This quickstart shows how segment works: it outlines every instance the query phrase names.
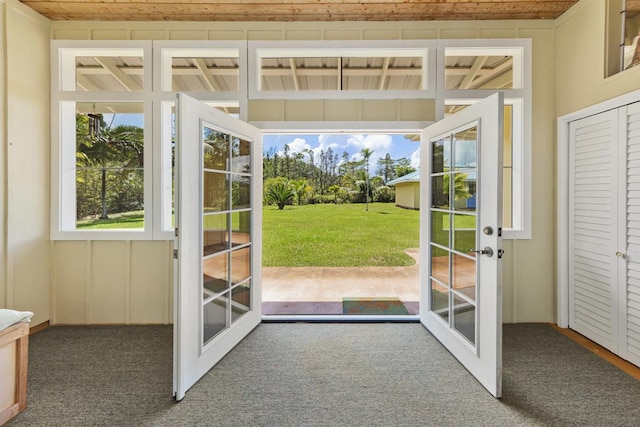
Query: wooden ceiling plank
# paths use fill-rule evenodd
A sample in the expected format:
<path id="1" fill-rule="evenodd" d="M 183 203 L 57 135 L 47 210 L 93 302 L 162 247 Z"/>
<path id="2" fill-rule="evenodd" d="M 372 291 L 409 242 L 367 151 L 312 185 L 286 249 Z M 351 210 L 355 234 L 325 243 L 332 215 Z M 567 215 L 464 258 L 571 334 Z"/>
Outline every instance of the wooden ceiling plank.
<path id="1" fill-rule="evenodd" d="M 333 3 L 300 2 L 295 3 L 263 3 L 257 2 L 250 4 L 226 3 L 211 4 L 175 3 L 100 3 L 24 2 L 43 14 L 63 14 L 108 19 L 110 14 L 130 16 L 130 19 L 137 19 L 137 15 L 158 16 L 157 20 L 176 19 L 185 15 L 194 15 L 205 14 L 249 16 L 285 14 L 290 15 L 316 15 L 339 14 L 362 15 L 365 19 L 372 14 L 380 15 L 408 14 L 426 16 L 438 16 L 450 13 L 450 18 L 462 16 L 474 16 L 485 13 L 491 14 L 510 13 L 518 14 L 533 13 L 562 13 L 566 8 L 567 2 L 539 2 L 531 1 L 488 3 L 475 2 L 471 3 L 423 3 Z"/>

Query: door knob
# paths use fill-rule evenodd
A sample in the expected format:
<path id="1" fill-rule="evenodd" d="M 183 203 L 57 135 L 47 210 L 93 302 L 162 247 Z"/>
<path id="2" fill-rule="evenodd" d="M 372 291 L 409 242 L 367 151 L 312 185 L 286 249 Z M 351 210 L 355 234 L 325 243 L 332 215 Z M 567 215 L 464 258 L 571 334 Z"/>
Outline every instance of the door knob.
<path id="1" fill-rule="evenodd" d="M 481 255 L 487 255 L 488 257 L 492 257 L 494 253 L 492 249 L 490 247 L 486 247 L 483 249 L 479 249 L 468 251 L 471 253 L 477 253 Z"/>

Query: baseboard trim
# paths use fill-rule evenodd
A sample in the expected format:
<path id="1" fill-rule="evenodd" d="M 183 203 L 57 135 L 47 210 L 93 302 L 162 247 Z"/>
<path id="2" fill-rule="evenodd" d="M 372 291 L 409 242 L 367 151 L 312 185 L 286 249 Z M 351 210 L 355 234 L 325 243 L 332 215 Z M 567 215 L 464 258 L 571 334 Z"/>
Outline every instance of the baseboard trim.
<path id="1" fill-rule="evenodd" d="M 30 335 L 32 335 L 42 331 L 50 327 L 50 322 L 48 321 L 46 321 L 32 327 L 30 327 L 29 334 Z"/>
<path id="2" fill-rule="evenodd" d="M 581 345 L 590 351 L 623 371 L 634 378 L 640 381 L 640 367 L 637 366 L 621 358 L 603 347 L 580 334 L 568 328 L 562 328 L 555 324 L 551 324 L 552 328 L 573 341 Z"/>

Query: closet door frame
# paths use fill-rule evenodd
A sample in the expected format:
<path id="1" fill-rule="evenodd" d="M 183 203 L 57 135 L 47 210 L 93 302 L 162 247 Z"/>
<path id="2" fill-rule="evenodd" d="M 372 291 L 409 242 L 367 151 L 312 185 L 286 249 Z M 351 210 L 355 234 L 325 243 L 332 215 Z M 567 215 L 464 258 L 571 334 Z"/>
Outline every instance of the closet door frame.
<path id="1" fill-rule="evenodd" d="M 569 186 L 570 158 L 569 154 L 570 140 L 570 122 L 588 117 L 608 110 L 615 109 L 640 101 L 640 89 L 560 117 L 557 120 L 557 169 L 556 173 L 557 185 L 557 191 L 556 252 L 557 256 L 556 267 L 557 299 L 557 325 L 563 328 L 568 328 L 569 324 L 569 222 L 570 215 L 569 204 Z"/>

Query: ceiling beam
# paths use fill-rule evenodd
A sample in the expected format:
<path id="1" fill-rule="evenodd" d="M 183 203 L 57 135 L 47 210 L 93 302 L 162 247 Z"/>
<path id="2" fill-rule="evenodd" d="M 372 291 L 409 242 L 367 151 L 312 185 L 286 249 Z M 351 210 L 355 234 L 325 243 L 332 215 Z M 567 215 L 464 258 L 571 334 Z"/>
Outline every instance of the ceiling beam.
<path id="1" fill-rule="evenodd" d="M 504 61 L 493 68 L 490 69 L 490 73 L 488 73 L 481 77 L 475 80 L 469 88 L 470 89 L 477 89 L 481 87 L 491 81 L 513 69 L 513 62 L 511 56 L 504 60 Z"/>
<path id="2" fill-rule="evenodd" d="M 296 66 L 294 58 L 289 58 L 290 68 L 294 86 L 295 91 L 299 91 L 300 90 L 299 86 L 299 82 L 297 74 Z"/>
<path id="3" fill-rule="evenodd" d="M 221 91 L 221 87 L 209 71 L 206 62 L 201 58 L 195 58 L 194 62 L 200 74 L 204 79 L 206 84 L 210 90 L 216 92 Z"/>
<path id="4" fill-rule="evenodd" d="M 484 66 L 484 65 L 488 59 L 488 56 L 480 56 L 476 57 L 472 66 L 464 77 L 460 84 L 459 83 L 458 89 L 468 89 L 472 83 L 477 77 L 479 72 Z"/>
<path id="5" fill-rule="evenodd" d="M 380 75 L 378 90 L 383 90 L 386 81 L 387 73 L 389 66 L 390 57 L 385 57 L 383 63 Z"/>
<path id="6" fill-rule="evenodd" d="M 139 86 L 135 80 L 121 71 L 116 64 L 114 58 L 110 57 L 94 57 L 95 60 L 106 70 L 128 91 L 132 91 L 140 89 Z"/>

